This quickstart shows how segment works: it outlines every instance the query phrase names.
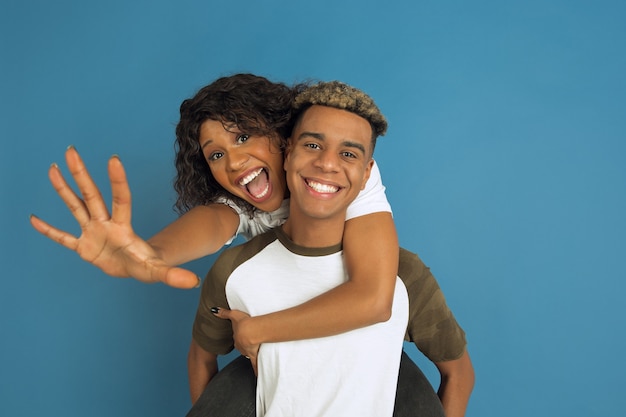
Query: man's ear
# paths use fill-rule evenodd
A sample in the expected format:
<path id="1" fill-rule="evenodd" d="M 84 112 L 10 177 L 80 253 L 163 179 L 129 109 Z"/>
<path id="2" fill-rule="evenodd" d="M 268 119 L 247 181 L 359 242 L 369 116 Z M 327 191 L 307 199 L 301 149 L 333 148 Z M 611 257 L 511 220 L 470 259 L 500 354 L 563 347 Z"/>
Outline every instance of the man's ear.
<path id="1" fill-rule="evenodd" d="M 364 181 L 363 179 L 361 190 L 363 190 L 365 188 L 366 184 L 369 179 L 374 164 L 374 160 L 372 159 L 370 159 L 367 163 L 367 165 L 364 174 Z"/>

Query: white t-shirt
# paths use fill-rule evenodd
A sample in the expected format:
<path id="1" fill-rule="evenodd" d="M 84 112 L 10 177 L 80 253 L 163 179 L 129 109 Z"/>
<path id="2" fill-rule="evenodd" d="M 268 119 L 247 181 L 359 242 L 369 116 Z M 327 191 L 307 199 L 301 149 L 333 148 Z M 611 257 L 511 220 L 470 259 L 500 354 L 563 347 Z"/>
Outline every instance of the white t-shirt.
<path id="1" fill-rule="evenodd" d="M 248 240 L 272 228 L 282 225 L 288 217 L 289 211 L 289 199 L 284 200 L 280 208 L 272 212 L 255 211 L 252 217 L 231 200 L 225 199 L 219 202 L 226 204 L 235 210 L 239 216 L 240 220 L 239 226 L 235 235 L 225 244 L 229 244 L 240 234 Z M 391 212 L 391 208 L 386 197 L 385 190 L 377 164 L 375 162 L 365 188 L 350 205 L 347 210 L 346 220 L 377 212 Z"/>
<path id="2" fill-rule="evenodd" d="M 391 318 L 387 321 L 333 336 L 286 342 L 261 344 L 258 356 L 257 417 L 338 417 L 349 416 L 372 417 L 391 417 L 393 413 L 402 345 L 408 319 L 408 296 L 404 284 L 397 278 Z M 225 292 L 230 308 L 244 311 L 253 316 L 265 314 L 299 305 L 345 282 L 347 278 L 339 245 L 329 248 L 303 248 L 290 241 L 278 227 L 274 232 L 277 238 L 243 263 L 235 267 L 225 285 Z"/>

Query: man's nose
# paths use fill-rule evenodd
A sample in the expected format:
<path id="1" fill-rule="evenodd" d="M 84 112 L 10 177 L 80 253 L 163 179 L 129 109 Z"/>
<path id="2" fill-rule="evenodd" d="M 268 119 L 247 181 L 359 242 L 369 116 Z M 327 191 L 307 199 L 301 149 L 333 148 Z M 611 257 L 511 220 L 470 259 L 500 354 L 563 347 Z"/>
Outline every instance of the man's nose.
<path id="1" fill-rule="evenodd" d="M 325 172 L 329 172 L 336 171 L 338 166 L 338 162 L 339 156 L 335 152 L 329 151 L 321 151 L 316 161 L 316 165 Z"/>

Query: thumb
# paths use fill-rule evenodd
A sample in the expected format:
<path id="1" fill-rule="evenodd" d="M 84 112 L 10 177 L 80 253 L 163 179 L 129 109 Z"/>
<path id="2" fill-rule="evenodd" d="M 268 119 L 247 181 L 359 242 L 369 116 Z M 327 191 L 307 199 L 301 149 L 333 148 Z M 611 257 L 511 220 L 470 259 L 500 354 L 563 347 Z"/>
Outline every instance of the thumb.
<path id="1" fill-rule="evenodd" d="M 163 282 L 167 285 L 175 288 L 186 289 L 198 288 L 201 283 L 201 279 L 197 275 L 190 271 L 182 268 L 174 267 L 170 267 L 165 270 L 165 274 L 163 278 Z"/>

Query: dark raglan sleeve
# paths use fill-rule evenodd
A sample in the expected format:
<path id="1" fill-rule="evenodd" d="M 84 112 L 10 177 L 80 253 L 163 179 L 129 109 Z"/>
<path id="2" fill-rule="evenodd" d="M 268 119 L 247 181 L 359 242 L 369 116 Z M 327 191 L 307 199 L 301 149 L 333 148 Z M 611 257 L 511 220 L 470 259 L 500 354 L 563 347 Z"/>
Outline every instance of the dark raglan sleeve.
<path id="1" fill-rule="evenodd" d="M 221 319 L 214 316 L 211 312 L 211 307 L 218 307 L 229 308 L 225 292 L 225 284 L 231 272 L 229 266 L 222 255 L 216 261 L 211 269 L 206 276 L 202 285 L 198 308 L 196 314 L 192 329 L 192 336 L 198 345 L 208 352 L 220 355 L 226 354 L 233 350 L 234 346 L 232 326 L 230 320 Z"/>
<path id="2" fill-rule="evenodd" d="M 405 340 L 414 343 L 423 354 L 433 362 L 441 362 L 460 358 L 464 353 L 466 346 L 465 332 L 459 325 L 447 304 L 444 296 L 436 280 L 428 268 L 417 255 L 401 248 L 400 255 L 399 276 L 406 286 L 409 298 L 409 321 Z"/>
<path id="3" fill-rule="evenodd" d="M 226 249 L 221 253 L 208 273 L 203 283 L 198 307 L 192 330 L 192 337 L 204 350 L 219 355 L 227 354 L 234 349 L 234 342 L 231 321 L 215 317 L 211 312 L 212 307 L 230 308 L 226 295 L 226 283 L 235 270 L 241 265 L 251 259 L 271 243 L 277 239 L 276 230 L 270 230 L 243 244 Z"/>

